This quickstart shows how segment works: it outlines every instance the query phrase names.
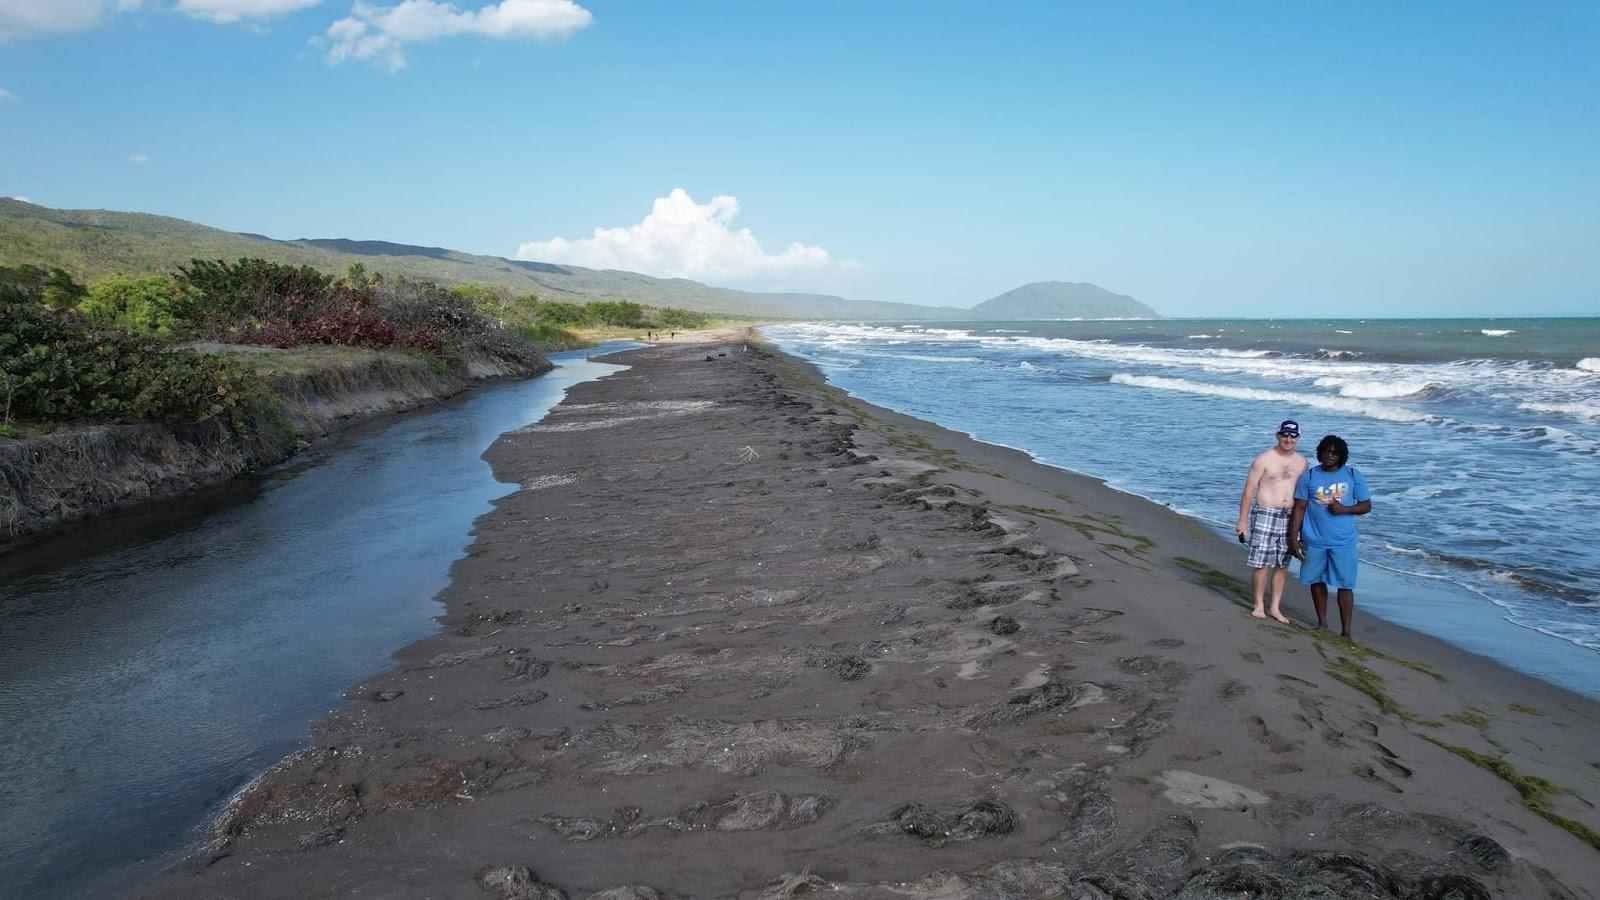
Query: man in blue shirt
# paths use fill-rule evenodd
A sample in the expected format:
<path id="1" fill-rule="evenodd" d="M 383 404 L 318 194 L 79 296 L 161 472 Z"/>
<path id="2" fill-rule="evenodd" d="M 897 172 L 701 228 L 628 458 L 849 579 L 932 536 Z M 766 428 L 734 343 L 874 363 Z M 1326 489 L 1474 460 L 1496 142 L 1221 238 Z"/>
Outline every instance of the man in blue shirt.
<path id="1" fill-rule="evenodd" d="M 1329 587 L 1335 588 L 1341 621 L 1341 637 L 1351 638 L 1354 596 L 1357 574 L 1357 538 L 1354 516 L 1367 514 L 1372 508 L 1370 492 L 1363 476 L 1348 464 L 1349 450 L 1345 440 L 1329 434 L 1318 444 L 1316 455 L 1319 465 L 1307 469 L 1296 484 L 1293 509 L 1288 535 L 1289 552 L 1301 561 L 1300 581 L 1310 586 L 1319 631 L 1327 629 L 1326 613 Z"/>

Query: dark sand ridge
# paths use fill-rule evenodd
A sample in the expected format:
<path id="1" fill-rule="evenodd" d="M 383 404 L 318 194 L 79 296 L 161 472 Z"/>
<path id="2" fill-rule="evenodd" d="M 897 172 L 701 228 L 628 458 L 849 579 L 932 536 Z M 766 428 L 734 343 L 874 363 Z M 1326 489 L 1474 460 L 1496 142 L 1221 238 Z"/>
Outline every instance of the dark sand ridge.
<path id="1" fill-rule="evenodd" d="M 396 669 L 351 691 L 353 702 L 316 725 L 312 744 L 242 791 L 218 823 L 211 850 L 142 896 L 783 897 L 825 892 L 848 897 L 1600 897 L 1600 811 L 1600 711 L 1592 702 L 1370 618 L 1359 632 L 1380 654 L 1250 619 L 1239 601 L 1239 555 L 1195 523 L 1097 482 L 851 399 L 767 346 L 726 335 L 720 343 L 676 343 L 618 355 L 633 369 L 577 387 L 543 423 L 504 435 L 486 454 L 499 476 L 522 486 L 477 522 L 475 543 L 453 569 L 442 633 L 399 652 Z"/>

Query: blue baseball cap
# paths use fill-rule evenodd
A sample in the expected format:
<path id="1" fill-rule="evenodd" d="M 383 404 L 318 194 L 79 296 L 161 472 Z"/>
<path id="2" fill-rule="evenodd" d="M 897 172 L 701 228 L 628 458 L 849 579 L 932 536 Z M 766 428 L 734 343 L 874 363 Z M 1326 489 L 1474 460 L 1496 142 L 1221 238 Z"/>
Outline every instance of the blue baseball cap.
<path id="1" fill-rule="evenodd" d="M 1300 429 L 1298 423 L 1294 420 L 1290 419 L 1286 419 L 1279 426 L 1276 433 L 1280 435 L 1296 437 L 1300 437 Z"/>

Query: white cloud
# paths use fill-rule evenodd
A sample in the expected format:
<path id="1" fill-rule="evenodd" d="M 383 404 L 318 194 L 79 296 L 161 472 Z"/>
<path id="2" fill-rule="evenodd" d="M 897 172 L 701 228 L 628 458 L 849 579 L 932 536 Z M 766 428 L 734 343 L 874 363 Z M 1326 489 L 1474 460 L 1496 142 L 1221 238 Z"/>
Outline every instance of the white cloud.
<path id="1" fill-rule="evenodd" d="M 734 230 L 728 225 L 740 210 L 736 197 L 724 195 L 713 197 L 705 204 L 698 204 L 682 188 L 654 201 L 651 212 L 637 225 L 614 228 L 596 228 L 592 238 L 569 240 L 562 238 L 522 243 L 516 254 L 519 259 L 578 265 L 590 268 L 630 270 L 658 276 L 737 281 L 848 268 L 854 264 L 833 262 L 825 249 L 793 242 L 780 253 L 767 254 L 748 228 Z"/>
<path id="2" fill-rule="evenodd" d="M 25 203 L 35 203 L 30 198 L 18 195 L 11 197 L 11 199 Z"/>
<path id="3" fill-rule="evenodd" d="M 322 0 L 178 0 L 173 9 L 192 17 L 221 24 L 227 24 L 246 19 L 266 19 L 318 5 Z"/>
<path id="4" fill-rule="evenodd" d="M 18 101 L 17 96 L 8 90 L 0 87 L 0 102 L 14 102 Z"/>
<path id="5" fill-rule="evenodd" d="M 138 153 L 129 157 L 128 162 L 132 164 L 144 164 L 150 161 L 149 155 L 144 153 Z"/>
<path id="6" fill-rule="evenodd" d="M 86 30 L 98 26 L 107 14 L 138 9 L 142 0 L 0 0 L 0 41 L 47 34 L 64 33 Z"/>
<path id="7" fill-rule="evenodd" d="M 349 16 L 332 24 L 324 35 L 331 46 L 326 53 L 329 64 L 361 59 L 381 64 L 393 73 L 405 67 L 404 45 L 457 35 L 475 35 L 488 38 L 533 40 L 563 38 L 592 24 L 593 14 L 572 0 L 502 0 L 474 10 L 459 10 L 455 5 L 434 0 L 406 0 L 394 6 L 380 6 L 356 0 Z"/>

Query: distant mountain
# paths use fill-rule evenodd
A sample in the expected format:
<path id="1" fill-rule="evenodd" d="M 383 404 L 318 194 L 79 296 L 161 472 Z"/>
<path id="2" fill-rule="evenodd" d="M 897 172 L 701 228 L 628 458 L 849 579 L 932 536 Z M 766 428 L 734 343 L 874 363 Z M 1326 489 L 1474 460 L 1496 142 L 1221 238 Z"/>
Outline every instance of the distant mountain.
<path id="1" fill-rule="evenodd" d="M 1026 284 L 978 304 L 969 313 L 972 317 L 990 320 L 1021 320 L 1099 318 L 1161 318 L 1154 310 L 1131 297 L 1114 293 L 1092 284 L 1050 281 Z"/>
<path id="2" fill-rule="evenodd" d="M 579 302 L 608 299 L 751 317 L 847 320 L 944 320 L 1156 316 L 1146 306 L 1092 286 L 1048 282 L 1024 286 L 971 309 L 849 299 L 830 295 L 752 292 L 711 286 L 681 278 L 664 279 L 621 270 L 603 270 L 464 253 L 459 251 L 370 240 L 326 239 L 277 240 L 257 234 L 226 231 L 175 218 L 147 214 L 98 210 L 57 210 L 10 198 L 0 198 L 0 265 L 60 266 L 81 280 L 95 280 L 109 275 L 169 272 L 195 258 L 214 259 L 259 258 L 341 274 L 358 262 L 370 272 L 449 284 L 472 283 L 497 285 L 545 299 Z M 1086 290 L 1130 305 L 1046 305 L 1037 313 L 1021 313 L 1021 306 L 999 301 L 1044 286 Z"/>

